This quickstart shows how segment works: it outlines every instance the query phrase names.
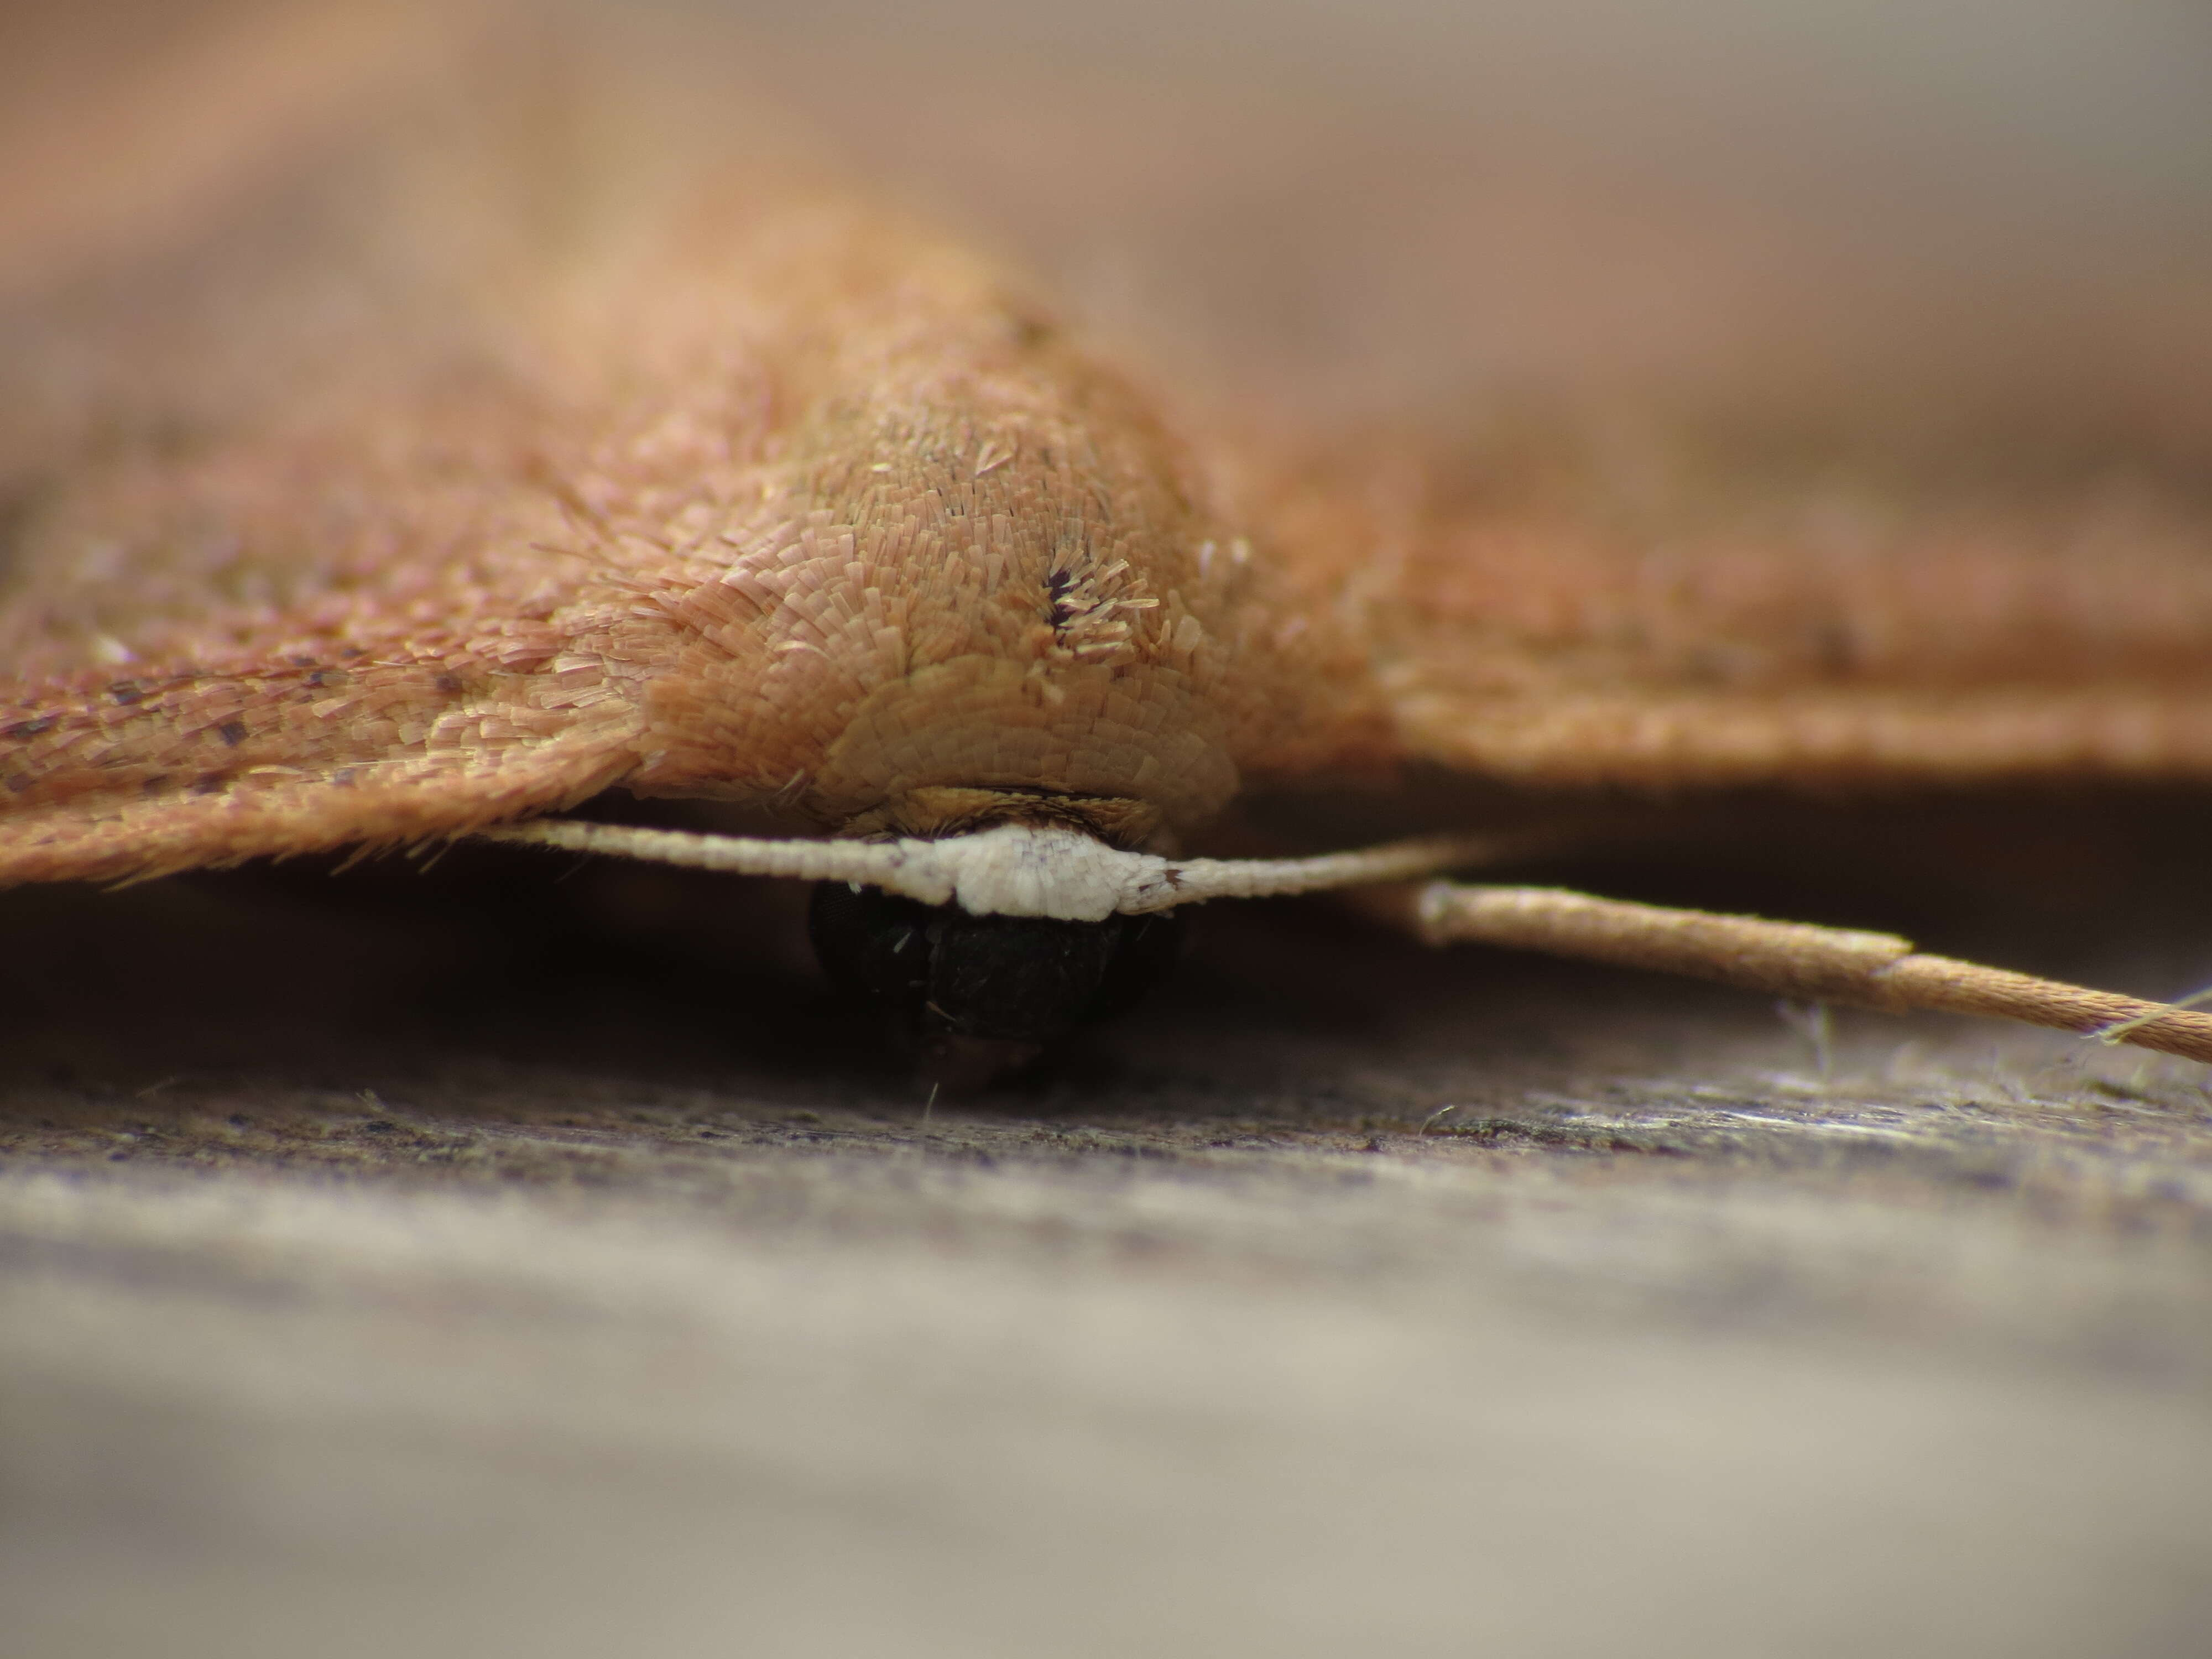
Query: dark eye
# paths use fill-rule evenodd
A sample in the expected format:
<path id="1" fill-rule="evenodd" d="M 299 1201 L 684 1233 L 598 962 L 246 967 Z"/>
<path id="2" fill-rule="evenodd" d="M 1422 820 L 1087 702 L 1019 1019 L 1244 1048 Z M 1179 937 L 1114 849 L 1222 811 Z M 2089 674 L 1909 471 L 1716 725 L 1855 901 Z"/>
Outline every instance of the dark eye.
<path id="1" fill-rule="evenodd" d="M 811 935 L 824 969 L 842 990 L 884 1007 L 907 1035 L 926 1044 L 937 1038 L 971 1038 L 1034 1048 L 1133 1005 L 1174 960 L 1181 929 L 1173 912 L 1090 922 L 966 914 L 956 906 L 933 907 L 866 887 L 856 893 L 842 883 L 823 883 L 815 890 L 810 915 Z"/>

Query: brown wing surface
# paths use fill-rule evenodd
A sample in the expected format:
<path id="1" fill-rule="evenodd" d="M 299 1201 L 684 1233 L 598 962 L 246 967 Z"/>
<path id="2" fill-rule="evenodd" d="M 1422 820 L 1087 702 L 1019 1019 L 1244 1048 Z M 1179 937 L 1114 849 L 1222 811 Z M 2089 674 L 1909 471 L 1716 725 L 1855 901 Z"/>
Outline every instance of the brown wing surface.
<path id="1" fill-rule="evenodd" d="M 1296 627 L 1212 507 L 1205 467 L 991 266 L 835 185 L 719 82 L 665 57 L 645 66 L 533 28 L 419 27 L 404 48 L 371 53 L 313 8 L 271 48 L 258 9 L 197 51 L 118 108 L 228 107 L 270 79 L 271 53 L 313 97 L 264 97 L 228 140 L 164 183 L 157 216 L 122 191 L 108 218 L 32 193 L 9 205 L 54 253 L 18 259 L 0 296 L 9 392 L 0 451 L 17 522 L 0 611 L 0 880 L 140 875 L 267 854 L 424 838 L 562 806 L 617 781 L 645 793 L 787 799 L 834 823 L 912 787 L 955 782 L 1142 797 L 1175 823 L 1217 811 L 1247 768 L 1292 773 L 1376 744 L 1360 663 L 1328 625 Z"/>
<path id="2" fill-rule="evenodd" d="M 1510 143 L 1453 98 L 1435 111 L 966 52 L 955 60 L 790 33 L 703 51 L 374 9 L 240 5 L 131 12 L 103 36 L 3 52 L 8 150 L 43 159 L 0 180 L 0 879 L 128 875 L 270 853 L 434 836 L 563 805 L 602 787 L 795 799 L 833 822 L 901 787 L 945 781 L 1135 793 L 1193 823 L 1245 783 L 1412 759 L 1529 784 L 1878 786 L 2212 776 L 2212 369 L 2188 324 L 2212 270 L 2205 240 L 2106 237 L 2092 264 L 1934 225 L 1829 216 Z M 751 94 L 763 85 L 837 135 L 849 158 L 1054 278 L 1106 347 L 1160 395 L 1148 403 L 980 263 L 828 191 Z"/>
<path id="3" fill-rule="evenodd" d="M 1407 753 L 1421 760 L 1533 786 L 1875 787 L 2212 780 L 2212 504 L 2183 483 L 2118 471 L 2088 477 L 2022 471 L 2008 477 L 1763 476 L 1753 464 L 1646 434 L 1610 473 L 1494 441 L 1423 470 L 1398 465 L 1387 509 L 1375 507 L 1372 479 L 1393 470 L 1370 458 L 1340 489 L 1309 482 L 1282 520 L 1281 541 L 1294 560 L 1335 573 L 1347 611 L 1364 620 L 1379 684 Z"/>
<path id="4" fill-rule="evenodd" d="M 0 305 L 6 386 L 0 448 L 12 532 L 0 598 L 1 872 L 9 879 L 147 872 L 246 855 L 422 835 L 576 799 L 617 771 L 633 715 L 582 666 L 576 643 L 605 625 L 619 599 L 583 559 L 550 561 L 532 548 L 575 543 L 557 500 L 538 482 L 562 444 L 606 439 L 563 422 L 564 368 L 538 350 L 548 282 L 565 267 L 556 235 L 519 236 L 513 172 L 487 165 L 520 117 L 509 107 L 393 143 L 424 104 L 424 66 L 462 67 L 456 38 L 407 15 L 229 8 L 176 32 L 146 16 L 150 42 L 115 29 L 115 62 L 64 82 L 95 106 L 63 101 L 9 134 L 11 151 L 50 163 L 15 171 Z M 88 114 L 100 116 L 96 141 L 71 143 Z"/>

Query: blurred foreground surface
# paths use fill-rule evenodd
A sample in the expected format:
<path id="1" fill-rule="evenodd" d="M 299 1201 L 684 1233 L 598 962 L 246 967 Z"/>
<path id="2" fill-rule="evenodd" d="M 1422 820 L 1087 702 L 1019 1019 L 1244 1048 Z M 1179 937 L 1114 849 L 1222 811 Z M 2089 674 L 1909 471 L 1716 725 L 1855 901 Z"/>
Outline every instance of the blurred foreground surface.
<path id="1" fill-rule="evenodd" d="M 1431 955 L 1297 907 L 1219 914 L 1156 1006 L 1071 1055 L 1057 1078 L 930 1111 L 793 963 L 788 895 L 732 927 L 753 941 L 750 967 L 661 957 L 540 922 L 558 889 L 513 894 L 512 912 L 377 920 L 228 878 L 122 895 L 10 895 L 8 1060 L 0 1099 L 0 1599 L 19 1655 L 757 1654 L 2188 1654 L 2212 1614 L 2212 1102 L 2199 1069 L 1999 1027 L 1838 1015 L 1825 1078 L 1810 1039 L 1748 998 L 1509 957 Z M 1995 940 L 2010 958 L 2157 989 L 2206 969 L 2203 919 L 2135 916 L 2072 941 Z M 125 1018 L 134 979 L 190 961 L 199 988 Z"/>

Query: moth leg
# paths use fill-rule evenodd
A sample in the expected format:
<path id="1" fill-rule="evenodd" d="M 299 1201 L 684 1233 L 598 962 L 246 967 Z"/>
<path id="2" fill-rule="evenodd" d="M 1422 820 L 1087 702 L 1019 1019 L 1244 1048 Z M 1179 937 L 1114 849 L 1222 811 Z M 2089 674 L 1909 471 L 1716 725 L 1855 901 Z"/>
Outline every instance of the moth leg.
<path id="1" fill-rule="evenodd" d="M 1376 904 L 1431 943 L 1477 942 L 1709 980 L 1771 994 L 1897 1012 L 1932 1010 L 2013 1019 L 2212 1062 L 2212 1015 L 1915 951 L 1910 941 L 1898 936 L 1621 902 L 1556 889 L 1470 884 L 1439 880 L 1376 896 Z"/>

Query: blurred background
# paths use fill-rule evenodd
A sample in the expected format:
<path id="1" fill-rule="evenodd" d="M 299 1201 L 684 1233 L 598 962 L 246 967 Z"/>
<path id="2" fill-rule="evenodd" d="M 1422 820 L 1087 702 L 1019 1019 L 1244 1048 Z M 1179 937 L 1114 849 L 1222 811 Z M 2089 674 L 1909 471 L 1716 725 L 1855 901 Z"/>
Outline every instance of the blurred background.
<path id="1" fill-rule="evenodd" d="M 356 122 L 454 52 L 488 90 L 527 62 L 604 100 L 630 72 L 665 106 L 691 97 L 700 131 L 802 132 L 858 169 L 1022 256 L 1094 323 L 1147 346 L 1178 377 L 1325 404 L 1339 419 L 1474 394 L 1641 392 L 1834 422 L 1838 399 L 1927 429 L 1972 418 L 2136 436 L 2164 422 L 2202 436 L 2212 254 L 2212 19 L 2193 4 L 1979 0 L 1837 6 L 1709 0 L 1547 5 L 1372 3 L 902 4 L 345 7 L 221 1 L 193 6 L 13 7 L 0 90 L 0 139 L 14 161 L 0 191 L 0 295 L 99 249 L 179 230 L 223 182 L 312 160 L 314 132 Z"/>
<path id="2" fill-rule="evenodd" d="M 1340 405 L 1516 383 L 1715 391 L 1744 381 L 1817 397 L 1887 383 L 1901 413 L 1920 398 L 2027 399 L 2064 387 L 2112 403 L 2189 398 L 2208 367 L 2204 313 L 2212 292 L 2212 20 L 2195 6 L 1943 0 L 1939 4 L 1650 3 L 1339 6 L 1291 3 L 1113 6 L 809 7 L 804 30 L 756 18 L 809 108 L 878 174 L 902 178 L 1020 239 L 1022 251 L 1103 315 L 1157 334 L 1174 360 L 1255 376 L 1290 358 Z"/>

